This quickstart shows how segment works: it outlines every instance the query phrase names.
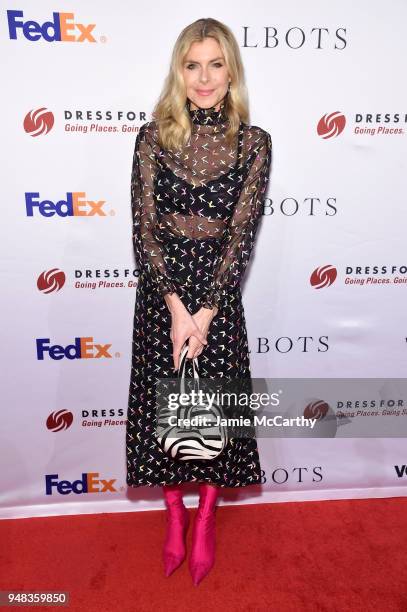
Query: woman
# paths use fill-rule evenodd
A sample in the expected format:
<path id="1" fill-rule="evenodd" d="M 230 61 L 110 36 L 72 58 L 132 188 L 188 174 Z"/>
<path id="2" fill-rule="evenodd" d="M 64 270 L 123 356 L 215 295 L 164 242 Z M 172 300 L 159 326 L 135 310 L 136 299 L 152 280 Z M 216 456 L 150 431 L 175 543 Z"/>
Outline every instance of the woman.
<path id="1" fill-rule="evenodd" d="M 213 460 L 175 461 L 158 446 L 155 435 L 154 384 L 157 379 L 174 377 L 179 365 L 181 348 L 187 343 L 188 369 L 192 366 L 192 358 L 199 357 L 199 373 L 204 378 L 250 378 L 250 369 L 247 336 L 240 284 L 252 250 L 265 196 L 271 161 L 271 137 L 260 127 L 249 125 L 243 67 L 237 42 L 229 28 L 214 19 L 199 19 L 181 32 L 175 44 L 169 74 L 154 113 L 155 120 L 141 126 L 135 144 L 131 182 L 134 249 L 140 272 L 135 307 L 132 363 L 127 430 L 127 485 L 132 486 L 162 486 L 167 512 L 167 530 L 163 553 L 166 576 L 170 575 L 185 559 L 185 544 L 189 518 L 182 497 L 182 482 L 199 482 L 199 505 L 194 524 L 189 565 L 194 584 L 198 584 L 213 566 L 215 555 L 215 508 L 220 487 L 241 487 L 262 482 L 256 438 L 233 438 L 219 457 Z"/>

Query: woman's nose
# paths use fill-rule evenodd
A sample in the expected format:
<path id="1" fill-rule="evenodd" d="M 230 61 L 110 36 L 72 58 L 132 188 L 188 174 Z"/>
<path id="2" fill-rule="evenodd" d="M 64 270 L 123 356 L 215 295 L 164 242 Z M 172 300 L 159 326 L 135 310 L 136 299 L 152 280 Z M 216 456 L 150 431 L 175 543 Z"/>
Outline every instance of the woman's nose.
<path id="1" fill-rule="evenodd" d="M 208 79 L 208 75 L 206 70 L 204 68 L 201 72 L 200 79 L 202 82 L 206 82 Z"/>

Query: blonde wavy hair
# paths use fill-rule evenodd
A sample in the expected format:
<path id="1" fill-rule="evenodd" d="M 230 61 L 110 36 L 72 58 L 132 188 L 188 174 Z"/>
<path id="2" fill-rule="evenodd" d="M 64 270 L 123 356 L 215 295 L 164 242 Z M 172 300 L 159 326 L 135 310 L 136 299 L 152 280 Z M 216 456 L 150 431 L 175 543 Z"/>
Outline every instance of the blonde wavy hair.
<path id="1" fill-rule="evenodd" d="M 232 144 L 238 131 L 240 121 L 249 123 L 248 98 L 243 65 L 238 44 L 231 30 L 224 24 L 212 18 L 201 18 L 187 26 L 182 30 L 177 39 L 173 49 L 169 72 L 165 80 L 163 88 L 153 112 L 153 117 L 158 126 L 160 145 L 165 149 L 178 149 L 187 144 L 191 136 L 192 128 L 192 122 L 186 107 L 187 96 L 183 75 L 183 61 L 193 42 L 200 42 L 209 37 L 215 38 L 222 50 L 231 81 L 229 91 L 225 98 L 225 111 L 229 122 L 229 126 L 225 134 L 226 143 Z"/>

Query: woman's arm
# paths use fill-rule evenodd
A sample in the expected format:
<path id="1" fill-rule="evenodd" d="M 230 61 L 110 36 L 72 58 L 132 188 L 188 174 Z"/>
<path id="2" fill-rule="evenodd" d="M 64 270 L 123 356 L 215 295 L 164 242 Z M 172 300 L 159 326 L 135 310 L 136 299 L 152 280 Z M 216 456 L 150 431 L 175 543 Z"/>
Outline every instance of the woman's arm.
<path id="1" fill-rule="evenodd" d="M 272 143 L 269 132 L 261 130 L 258 137 L 258 141 L 253 148 L 250 157 L 253 157 L 249 171 L 241 190 L 239 198 L 227 228 L 215 266 L 214 277 L 208 292 L 202 297 L 201 306 L 208 309 L 216 307 L 221 310 L 228 289 L 238 286 L 243 278 L 253 247 L 259 221 L 262 215 L 264 200 L 269 178 Z"/>
<path id="2" fill-rule="evenodd" d="M 176 285 L 167 271 L 163 256 L 163 247 L 154 235 L 157 219 L 156 206 L 154 196 L 154 180 L 157 169 L 154 153 L 148 138 L 148 130 L 145 123 L 140 128 L 136 138 L 133 158 L 131 178 L 131 199 L 133 223 L 133 240 L 136 262 L 139 268 L 147 270 L 158 296 L 176 293 Z"/>
<path id="3" fill-rule="evenodd" d="M 140 269 L 146 269 L 153 284 L 153 290 L 158 298 L 163 297 L 172 316 L 171 339 L 173 343 L 173 358 L 175 370 L 179 368 L 179 356 L 185 342 L 192 336 L 199 345 L 207 344 L 207 340 L 198 327 L 196 323 L 176 292 L 177 288 L 176 284 L 168 273 L 163 256 L 164 252 L 161 244 L 154 234 L 157 221 L 156 205 L 154 197 L 154 180 L 157 169 L 154 153 L 148 138 L 148 131 L 145 123 L 139 130 L 136 139 L 133 158 L 131 180 L 131 199 L 133 222 L 133 239 L 136 262 Z M 192 356 L 189 351 L 188 357 Z"/>

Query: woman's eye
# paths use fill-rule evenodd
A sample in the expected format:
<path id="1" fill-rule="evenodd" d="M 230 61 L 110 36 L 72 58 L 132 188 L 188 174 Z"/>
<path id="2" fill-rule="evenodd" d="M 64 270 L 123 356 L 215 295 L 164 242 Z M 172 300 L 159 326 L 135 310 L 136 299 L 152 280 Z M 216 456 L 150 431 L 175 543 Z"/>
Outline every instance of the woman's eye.
<path id="1" fill-rule="evenodd" d="M 213 66 L 219 68 L 223 66 L 223 64 L 219 62 L 217 62 L 213 64 Z M 195 64 L 189 64 L 185 67 L 188 69 L 193 69 L 195 66 Z"/>

